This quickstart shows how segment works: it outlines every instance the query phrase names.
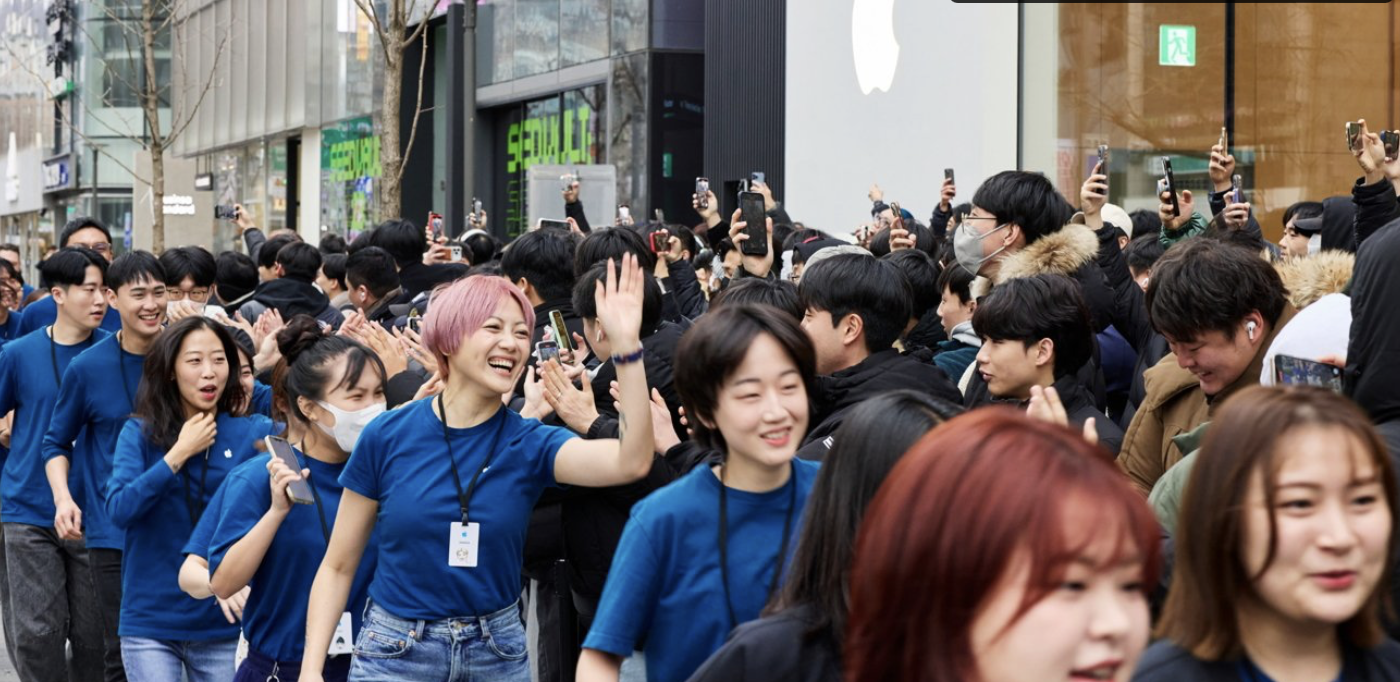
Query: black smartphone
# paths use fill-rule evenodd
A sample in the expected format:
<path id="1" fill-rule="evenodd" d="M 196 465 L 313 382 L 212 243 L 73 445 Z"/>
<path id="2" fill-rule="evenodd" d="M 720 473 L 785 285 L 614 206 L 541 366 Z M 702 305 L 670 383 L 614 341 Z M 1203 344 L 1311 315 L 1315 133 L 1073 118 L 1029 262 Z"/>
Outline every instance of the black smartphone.
<path id="1" fill-rule="evenodd" d="M 279 458 L 292 470 L 300 473 L 302 468 L 289 442 L 285 439 L 274 436 L 266 436 L 264 440 L 268 450 L 272 455 Z M 288 488 L 288 495 L 293 503 L 310 505 L 315 503 L 315 498 L 311 490 L 309 482 L 304 479 L 299 479 L 291 483 Z"/>
<path id="2" fill-rule="evenodd" d="M 1173 217 L 1180 217 L 1180 212 L 1179 199 L 1175 185 L 1173 172 L 1170 157 L 1162 157 L 1165 180 L 1165 191 L 1169 193 L 1169 201 L 1172 208 L 1172 213 Z"/>
<path id="3" fill-rule="evenodd" d="M 710 186 L 708 178 L 700 177 L 695 178 L 695 193 L 700 208 L 708 208 L 708 201 L 707 194 L 710 190 Z"/>
<path id="4" fill-rule="evenodd" d="M 556 342 L 561 350 L 572 352 L 574 350 L 570 333 L 566 325 L 562 313 L 556 309 L 550 311 L 549 318 Z"/>
<path id="5" fill-rule="evenodd" d="M 1273 361 L 1276 383 L 1283 385 L 1303 385 L 1323 387 L 1338 392 L 1342 392 L 1342 369 L 1332 365 L 1282 354 L 1274 355 Z"/>
<path id="6" fill-rule="evenodd" d="M 422 331 L 422 326 L 423 316 L 413 315 L 407 317 L 407 325 L 409 329 L 416 333 L 421 335 Z"/>
<path id="7" fill-rule="evenodd" d="M 766 223 L 766 213 L 763 195 L 756 192 L 746 192 L 739 193 L 739 201 L 742 221 L 746 223 L 745 234 L 749 237 L 741 244 L 741 251 L 742 255 L 763 256 L 768 255 L 768 245 Z"/>
<path id="8" fill-rule="evenodd" d="M 558 344 L 553 341 L 541 341 L 536 344 L 536 356 L 540 365 L 550 360 L 559 361 L 560 351 Z"/>
<path id="9" fill-rule="evenodd" d="M 670 251 L 670 246 L 669 242 L 670 236 L 667 230 L 662 229 L 654 231 L 650 235 L 650 246 L 653 253 L 661 254 Z"/>
<path id="10" fill-rule="evenodd" d="M 955 184 L 955 177 L 953 168 L 944 168 L 944 174 L 945 180 L 951 184 Z"/>
<path id="11" fill-rule="evenodd" d="M 1397 154 L 1400 154 L 1400 131 L 1381 131 L 1379 135 L 1385 150 L 1385 155 L 1387 159 L 1393 160 L 1397 158 Z"/>
<path id="12" fill-rule="evenodd" d="M 236 208 L 232 205 L 216 205 L 214 208 L 215 219 L 232 220 L 236 219 Z"/>
<path id="13" fill-rule="evenodd" d="M 1354 151 L 1361 148 L 1361 125 L 1355 122 L 1347 122 L 1346 127 L 1346 132 L 1348 149 Z"/>
<path id="14" fill-rule="evenodd" d="M 558 228 L 567 232 L 571 229 L 569 224 L 566 220 L 548 219 L 541 219 L 538 224 L 538 229 L 549 228 Z"/>

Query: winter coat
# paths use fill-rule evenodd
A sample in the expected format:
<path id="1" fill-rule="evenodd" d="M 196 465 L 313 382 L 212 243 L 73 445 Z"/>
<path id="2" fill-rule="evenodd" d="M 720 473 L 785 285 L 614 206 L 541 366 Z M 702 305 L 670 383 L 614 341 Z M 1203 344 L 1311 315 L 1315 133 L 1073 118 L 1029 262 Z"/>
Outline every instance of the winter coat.
<path id="1" fill-rule="evenodd" d="M 682 259 L 668 265 L 669 276 L 659 281 L 665 293 L 663 300 L 663 319 L 672 322 L 692 321 L 697 319 L 708 310 L 708 302 L 700 285 L 693 266 L 688 260 Z"/>
<path id="2" fill-rule="evenodd" d="M 1208 230 L 1209 223 L 1200 212 L 1193 212 L 1188 221 L 1178 228 L 1172 229 L 1163 226 L 1160 233 L 1159 240 L 1163 247 L 1168 248 L 1186 239 L 1202 235 Z"/>
<path id="3" fill-rule="evenodd" d="M 1368 185 L 1362 185 L 1363 179 L 1359 179 L 1352 187 L 1352 204 L 1354 208 L 1353 230 L 1354 234 L 1354 244 L 1351 250 L 1356 251 L 1367 239 L 1384 226 L 1400 217 L 1400 202 L 1397 198 L 1392 181 L 1384 177 L 1381 181 Z M 1327 221 L 1324 219 L 1324 240 L 1327 233 Z"/>
<path id="4" fill-rule="evenodd" d="M 804 459 L 821 460 L 832 445 L 829 438 L 834 433 L 850 410 L 864 400 L 898 389 L 911 389 L 956 405 L 960 403 L 961 395 L 956 386 L 941 369 L 934 365 L 903 356 L 893 349 L 887 349 L 873 354 L 854 366 L 817 378 L 813 402 L 815 410 L 812 425 L 796 455 Z"/>
<path id="5" fill-rule="evenodd" d="M 932 360 L 946 375 L 954 380 L 961 378 L 969 366 L 974 362 L 981 345 L 981 339 L 975 333 L 969 320 L 956 326 L 953 330 L 952 338 L 938 343 Z"/>
<path id="6" fill-rule="evenodd" d="M 1091 316 L 1095 333 L 1101 331 L 1113 321 L 1116 313 L 1115 295 L 1098 264 L 1100 241 L 1094 231 L 1082 225 L 1070 223 L 1059 230 L 1048 234 L 1003 259 L 996 275 L 992 280 L 993 285 L 1014 279 L 1046 274 L 1067 275 L 1078 282 Z M 986 280 L 974 280 L 975 285 Z"/>
<path id="7" fill-rule="evenodd" d="M 1350 293 L 1352 318 L 1344 384 L 1346 394 L 1366 410 L 1376 424 L 1400 419 L 1400 315 L 1396 315 L 1395 306 L 1400 293 L 1400 267 L 1395 266 L 1400 259 L 1400 220 L 1395 220 L 1376 231 L 1362 242 L 1358 251 Z"/>
<path id="8" fill-rule="evenodd" d="M 1173 441 L 1176 436 L 1191 431 L 1209 419 L 1213 411 L 1231 395 L 1249 386 L 1258 385 L 1265 355 L 1280 330 L 1292 320 L 1297 311 L 1286 303 L 1280 315 L 1259 347 L 1259 352 L 1238 379 L 1214 396 L 1206 397 L 1194 373 L 1180 367 L 1174 354 L 1169 354 L 1144 374 L 1146 395 L 1127 430 L 1118 463 L 1138 490 L 1146 497 L 1165 471 L 1182 459 L 1184 454 Z"/>
<path id="9" fill-rule="evenodd" d="M 251 299 L 240 307 L 239 311 L 245 320 L 254 321 L 268 309 L 276 309 L 285 321 L 290 321 L 296 314 L 307 314 L 333 327 L 339 327 L 344 318 L 341 312 L 331 305 L 329 298 L 311 283 L 289 278 L 280 278 L 261 283 L 254 292 Z"/>
<path id="10" fill-rule="evenodd" d="M 1288 291 L 1289 302 L 1300 311 L 1324 296 L 1343 292 L 1352 279 L 1356 259 L 1355 254 L 1338 250 L 1325 250 L 1306 257 L 1289 259 L 1274 265 Z"/>
<path id="11" fill-rule="evenodd" d="M 947 334 L 943 328 L 941 319 L 935 307 L 928 310 L 905 336 L 903 340 L 904 349 L 908 352 L 924 348 L 936 348 L 947 339 Z M 955 376 L 949 372 L 950 377 Z"/>
<path id="12" fill-rule="evenodd" d="M 1167 470 L 1154 486 L 1148 498 L 1149 503 L 1164 531 L 1169 535 L 1175 536 L 1177 521 L 1179 517 L 1181 500 L 1209 425 L 1207 421 L 1190 432 L 1175 437 L 1174 443 L 1180 451 L 1187 453 L 1181 460 Z"/>

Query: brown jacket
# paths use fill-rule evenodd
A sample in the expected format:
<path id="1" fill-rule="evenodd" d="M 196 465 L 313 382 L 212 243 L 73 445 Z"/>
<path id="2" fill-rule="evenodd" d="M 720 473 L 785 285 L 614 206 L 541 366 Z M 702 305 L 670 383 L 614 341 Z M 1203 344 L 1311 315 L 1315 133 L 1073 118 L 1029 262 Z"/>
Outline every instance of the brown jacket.
<path id="1" fill-rule="evenodd" d="M 1148 495 L 1159 478 L 1186 455 L 1171 440 L 1178 435 L 1189 432 L 1210 419 L 1213 411 L 1231 395 L 1249 386 L 1257 385 L 1263 368 L 1263 359 L 1278 332 L 1295 316 L 1297 310 L 1290 304 L 1285 304 L 1277 322 L 1260 345 L 1255 358 L 1241 376 L 1218 394 L 1208 398 L 1201 389 L 1195 375 L 1179 366 L 1175 355 L 1170 353 L 1144 374 L 1146 396 L 1126 432 L 1118 462 L 1133 484 L 1144 496 Z"/>

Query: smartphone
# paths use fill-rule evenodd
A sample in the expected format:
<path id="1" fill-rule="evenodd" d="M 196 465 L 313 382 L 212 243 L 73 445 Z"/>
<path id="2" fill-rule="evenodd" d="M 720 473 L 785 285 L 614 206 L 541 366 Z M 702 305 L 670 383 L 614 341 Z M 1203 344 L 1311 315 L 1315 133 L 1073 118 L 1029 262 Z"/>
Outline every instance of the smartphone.
<path id="1" fill-rule="evenodd" d="M 430 212 L 429 217 L 429 228 L 431 229 L 434 239 L 442 235 L 443 220 L 443 216 L 434 212 Z"/>
<path id="2" fill-rule="evenodd" d="M 1165 191 L 1169 193 L 1169 201 L 1171 205 L 1173 217 L 1180 217 L 1180 212 L 1179 201 L 1177 191 L 1175 187 L 1174 177 L 1170 157 L 1164 156 L 1162 159 L 1165 178 Z"/>
<path id="3" fill-rule="evenodd" d="M 891 230 L 896 229 L 904 229 L 902 218 L 902 210 L 898 202 L 891 202 L 889 206 L 892 213 Z"/>
<path id="4" fill-rule="evenodd" d="M 1323 363 L 1281 354 L 1274 356 L 1273 360 L 1276 383 L 1280 385 L 1303 385 L 1325 387 L 1337 392 L 1342 392 L 1342 369 Z"/>
<path id="5" fill-rule="evenodd" d="M 700 177 L 695 178 L 695 192 L 698 202 L 699 208 L 709 208 L 707 194 L 710 189 L 708 178 Z"/>
<path id="6" fill-rule="evenodd" d="M 741 251 L 742 255 L 763 256 L 768 255 L 768 245 L 766 223 L 766 213 L 763 195 L 756 192 L 746 192 L 739 193 L 739 202 L 742 220 L 746 223 L 745 234 L 749 237 L 741 244 Z"/>
<path id="7" fill-rule="evenodd" d="M 462 261 L 463 253 L 463 247 L 457 243 L 453 243 L 449 245 L 451 262 L 458 262 Z"/>
<path id="8" fill-rule="evenodd" d="M 1232 193 L 1233 199 L 1233 203 L 1239 204 L 1244 203 L 1244 199 L 1242 185 L 1242 176 L 1237 174 L 1232 177 L 1233 190 Z"/>
<path id="9" fill-rule="evenodd" d="M 216 205 L 214 208 L 215 219 L 232 220 L 236 219 L 236 208 L 232 205 Z"/>
<path id="10" fill-rule="evenodd" d="M 549 320 L 553 333 L 560 350 L 572 352 L 574 350 L 570 333 L 566 325 L 562 313 L 556 309 L 549 312 Z"/>
<path id="11" fill-rule="evenodd" d="M 1385 150 L 1385 155 L 1387 159 L 1395 160 L 1400 152 L 1400 131 L 1381 131 L 1379 135 Z"/>
<path id="12" fill-rule="evenodd" d="M 1221 149 L 1223 153 L 1227 153 L 1228 135 L 1228 131 L 1226 127 L 1222 126 L 1218 145 Z"/>
<path id="13" fill-rule="evenodd" d="M 272 455 L 279 458 L 292 470 L 301 473 L 302 467 L 290 444 L 286 439 L 274 436 L 266 436 L 264 440 L 268 450 Z M 308 481 L 304 479 L 292 481 L 287 490 L 291 501 L 298 504 L 312 505 L 316 501 Z"/>
<path id="14" fill-rule="evenodd" d="M 554 341 L 541 341 L 536 344 L 536 356 L 540 365 L 550 360 L 559 361 L 560 351 L 558 344 Z"/>
<path id="15" fill-rule="evenodd" d="M 1097 150 L 1098 161 L 1095 168 L 1095 174 L 1100 174 L 1106 176 L 1108 171 L 1109 153 L 1108 145 L 1104 144 L 1099 144 Z M 1106 195 L 1106 192 L 1099 192 L 1100 195 Z"/>
<path id="16" fill-rule="evenodd" d="M 567 191 L 571 190 L 573 185 L 577 180 L 577 176 L 574 174 L 565 174 L 560 176 L 561 187 L 563 191 Z"/>
<path id="17" fill-rule="evenodd" d="M 766 174 L 760 171 L 750 172 L 750 186 L 751 188 L 753 183 L 761 183 L 766 184 Z"/>
<path id="18" fill-rule="evenodd" d="M 653 253 L 659 254 L 668 252 L 670 249 L 669 241 L 670 237 L 668 230 L 661 229 L 655 231 L 650 234 L 650 246 Z"/>
<path id="19" fill-rule="evenodd" d="M 944 168 L 944 176 L 946 181 L 951 184 L 955 184 L 954 168 Z"/>
<path id="20" fill-rule="evenodd" d="M 409 329 L 416 333 L 421 335 L 422 331 L 421 325 L 424 317 L 416 315 L 412 315 L 407 318 L 407 325 Z"/>
<path id="21" fill-rule="evenodd" d="M 619 205 L 617 211 L 618 216 L 620 220 L 631 220 L 630 208 L 626 205 Z"/>
<path id="22" fill-rule="evenodd" d="M 1354 151 L 1361 148 L 1361 142 L 1360 138 L 1361 132 L 1361 126 L 1355 122 L 1346 122 L 1346 132 L 1348 149 Z"/>
<path id="23" fill-rule="evenodd" d="M 567 220 L 547 219 L 541 219 L 538 224 L 538 229 L 549 228 L 558 228 L 567 232 L 571 229 Z"/>
<path id="24" fill-rule="evenodd" d="M 473 197 L 472 208 L 473 214 L 477 217 L 478 221 L 483 212 L 483 204 L 480 199 Z"/>

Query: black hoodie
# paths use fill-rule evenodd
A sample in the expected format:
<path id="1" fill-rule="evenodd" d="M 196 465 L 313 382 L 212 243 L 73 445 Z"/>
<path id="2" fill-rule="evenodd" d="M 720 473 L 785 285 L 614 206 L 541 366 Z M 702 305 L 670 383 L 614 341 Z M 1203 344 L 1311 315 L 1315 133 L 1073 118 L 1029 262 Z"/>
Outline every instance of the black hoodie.
<path id="1" fill-rule="evenodd" d="M 343 320 L 342 314 L 330 304 L 329 298 L 311 283 L 289 278 L 280 278 L 261 283 L 254 292 L 251 300 L 240 308 L 244 318 L 252 322 L 267 309 L 276 309 L 285 321 L 290 321 L 296 314 L 307 314 L 336 328 Z"/>
<path id="2" fill-rule="evenodd" d="M 871 355 L 857 365 L 817 378 L 814 392 L 812 425 L 797 453 L 798 458 L 821 461 L 830 448 L 829 438 L 841 424 L 847 412 L 862 401 L 897 389 L 911 389 L 956 405 L 961 404 L 962 396 L 955 384 L 937 366 L 903 356 L 892 348 Z"/>

